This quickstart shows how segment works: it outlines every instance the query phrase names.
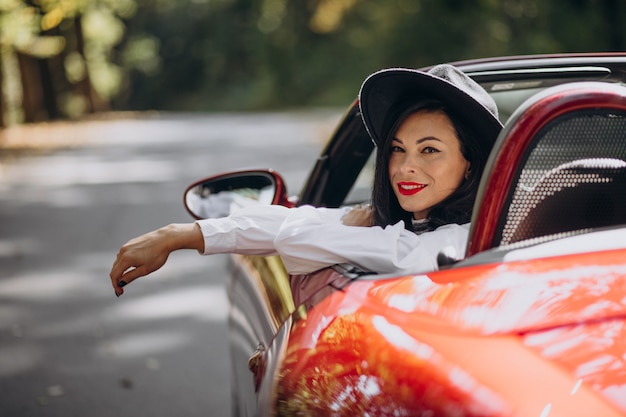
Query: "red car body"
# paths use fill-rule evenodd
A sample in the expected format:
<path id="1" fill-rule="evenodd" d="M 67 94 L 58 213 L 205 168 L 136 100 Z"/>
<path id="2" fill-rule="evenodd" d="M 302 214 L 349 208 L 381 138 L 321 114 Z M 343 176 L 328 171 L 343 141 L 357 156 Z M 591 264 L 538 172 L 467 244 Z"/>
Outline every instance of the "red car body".
<path id="1" fill-rule="evenodd" d="M 344 264 L 307 276 L 288 276 L 279 258 L 233 256 L 233 276 L 229 284 L 234 410 L 235 415 L 284 416 L 626 416 L 626 200 L 620 161 L 626 160 L 626 89 L 626 54 L 573 55 L 514 57 L 454 63 L 491 91 L 504 114 L 505 128 L 492 151 L 475 206 L 466 259 L 442 262 L 440 271 L 403 276 L 364 275 Z M 272 203 L 335 206 L 363 201 L 365 195 L 354 189 L 373 149 L 361 124 L 356 103 L 347 112 L 314 168 L 298 199 L 287 199 L 281 177 L 273 172 L 257 173 L 273 179 L 276 190 Z M 592 127 L 577 124 L 579 119 L 591 123 L 600 117 L 609 122 L 606 145 Z M 541 195 L 541 203 L 531 197 L 555 171 L 561 185 Z M 544 171 L 532 188 L 525 183 L 541 163 Z M 562 120 L 568 129 L 565 134 L 552 132 Z M 564 179 L 578 178 L 573 186 Z M 210 184 L 215 178 L 193 184 Z M 603 176 L 607 168 L 615 177 Z"/>
<path id="2" fill-rule="evenodd" d="M 363 415 L 390 416 L 398 415 L 473 416 L 557 416 L 589 415 L 616 416 L 626 414 L 626 394 L 624 360 L 626 334 L 624 298 L 626 291 L 626 248 L 589 253 L 548 257 L 531 262 L 526 260 L 473 266 L 419 275 L 376 280 L 358 280 L 324 298 L 293 326 L 290 342 L 281 368 L 277 407 L 281 415 L 299 415 L 298 410 L 307 410 L 305 414 L 346 416 Z"/>

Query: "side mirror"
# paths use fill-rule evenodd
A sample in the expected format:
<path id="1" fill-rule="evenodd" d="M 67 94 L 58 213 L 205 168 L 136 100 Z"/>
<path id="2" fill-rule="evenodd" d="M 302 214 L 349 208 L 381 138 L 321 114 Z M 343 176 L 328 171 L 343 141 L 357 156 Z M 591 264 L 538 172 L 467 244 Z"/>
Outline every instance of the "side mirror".
<path id="1" fill-rule="evenodd" d="M 262 205 L 277 204 L 290 207 L 294 204 L 287 198 L 285 183 L 279 174 L 271 170 L 258 170 L 254 171 L 241 171 L 222 174 L 206 178 L 192 184 L 184 191 L 184 206 L 195 219 L 216 218 L 228 216 L 235 209 L 252 205 Z"/>

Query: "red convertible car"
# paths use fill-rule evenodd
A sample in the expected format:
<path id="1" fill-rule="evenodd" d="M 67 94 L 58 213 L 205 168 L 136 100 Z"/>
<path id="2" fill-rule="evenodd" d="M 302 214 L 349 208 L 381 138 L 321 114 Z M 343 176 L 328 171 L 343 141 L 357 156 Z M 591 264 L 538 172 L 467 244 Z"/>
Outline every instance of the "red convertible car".
<path id="1" fill-rule="evenodd" d="M 453 63 L 483 85 L 497 102 L 505 126 L 492 151 L 474 208 L 470 237 L 464 260 L 452 260 L 441 254 L 439 271 L 409 275 L 365 275 L 351 265 L 336 265 L 310 276 L 288 276 L 279 257 L 232 256 L 233 274 L 229 282 L 233 415 L 244 416 L 503 416 L 561 417 L 626 416 L 626 85 L 626 54 L 578 54 L 487 59 Z M 289 195 L 279 174 L 271 170 L 235 172 L 201 180 L 188 187 L 184 203 L 196 219 L 213 214 L 199 212 L 200 203 L 216 196 L 232 205 L 240 197 L 272 204 L 338 207 L 368 201 L 374 148 L 364 128 L 356 101 L 348 110 L 320 156 L 298 198 Z"/>

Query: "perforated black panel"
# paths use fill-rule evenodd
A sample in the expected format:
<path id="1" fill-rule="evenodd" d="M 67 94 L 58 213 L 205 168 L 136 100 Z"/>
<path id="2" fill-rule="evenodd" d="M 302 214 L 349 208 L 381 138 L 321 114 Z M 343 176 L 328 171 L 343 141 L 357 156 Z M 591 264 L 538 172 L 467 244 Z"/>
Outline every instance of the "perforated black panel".
<path id="1" fill-rule="evenodd" d="M 500 244 L 504 245 L 532 238 L 545 240 L 594 228 L 626 223 L 626 114 L 613 111 L 593 110 L 557 118 L 539 132 L 521 172 L 510 201 L 509 210 L 502 231 Z"/>

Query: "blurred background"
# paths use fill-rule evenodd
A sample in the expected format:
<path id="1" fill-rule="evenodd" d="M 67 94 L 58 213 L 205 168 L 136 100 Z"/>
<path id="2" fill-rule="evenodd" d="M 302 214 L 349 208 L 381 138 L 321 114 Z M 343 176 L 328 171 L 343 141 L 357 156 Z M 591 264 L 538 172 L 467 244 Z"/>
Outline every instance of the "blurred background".
<path id="1" fill-rule="evenodd" d="M 224 171 L 248 168 L 273 168 L 285 177 L 290 195 L 296 195 L 346 107 L 353 101 L 365 76 L 381 68 L 395 66 L 420 67 L 448 61 L 494 56 L 539 53 L 621 51 L 626 50 L 626 0 L 199 0 L 0 0 L 0 416 L 103 417 L 231 416 L 227 313 L 228 256 L 202 257 L 191 251 L 172 254 L 167 264 L 152 277 L 128 287 L 123 298 L 114 296 L 108 273 L 120 245 L 138 235 L 170 223 L 191 221 L 182 204 L 183 190 L 194 180 Z"/>
<path id="2" fill-rule="evenodd" d="M 242 111 L 298 107 L 345 106 L 354 98 L 364 76 L 382 67 L 397 66 L 419 67 L 452 60 L 516 54 L 626 50 L 626 2 L 619 0 L 484 0 L 470 2 L 453 0 L 0 0 L 1 93 L 0 106 L 2 126 L 59 119 L 72 119 L 97 112 L 139 110 L 212 111 Z"/>

